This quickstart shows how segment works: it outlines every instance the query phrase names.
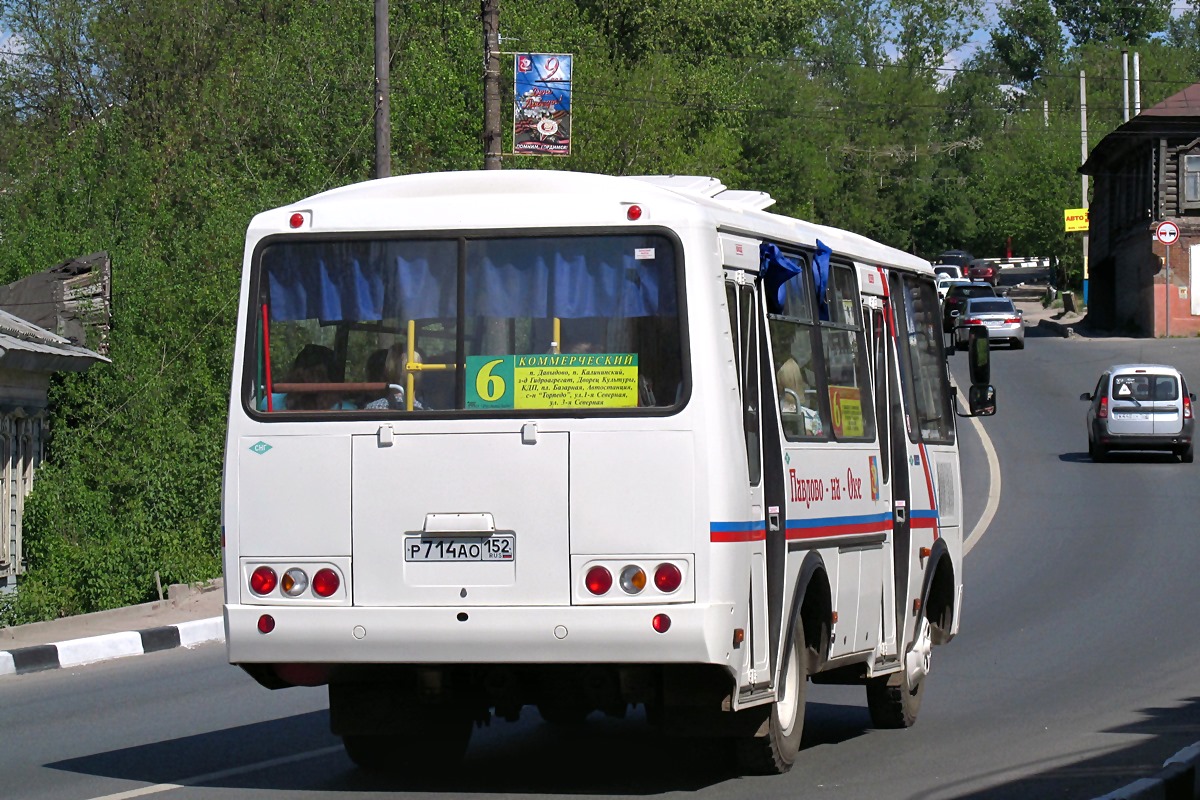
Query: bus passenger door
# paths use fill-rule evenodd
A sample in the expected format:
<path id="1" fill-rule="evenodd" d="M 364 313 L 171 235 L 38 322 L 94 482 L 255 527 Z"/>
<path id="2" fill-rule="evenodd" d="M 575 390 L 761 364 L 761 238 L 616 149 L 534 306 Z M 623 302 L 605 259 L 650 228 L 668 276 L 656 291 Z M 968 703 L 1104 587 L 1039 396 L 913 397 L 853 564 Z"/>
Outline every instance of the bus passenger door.
<path id="1" fill-rule="evenodd" d="M 903 653 L 906 637 L 910 575 L 910 554 L 912 543 L 911 504 L 912 470 L 921 470 L 919 451 L 910 438 L 908 422 L 912 419 L 911 394 L 903 389 L 913 380 L 909 363 L 898 355 L 913 323 L 906 313 L 900 281 L 893 275 L 890 281 L 890 310 L 894 335 L 884 349 L 887 354 L 888 410 L 888 434 L 891 453 L 890 463 L 893 523 L 893 561 L 896 655 Z M 915 455 L 918 464 L 912 463 Z"/>
<path id="2" fill-rule="evenodd" d="M 742 411 L 742 426 L 746 451 L 747 472 L 746 477 L 748 519 L 750 526 L 749 547 L 749 622 L 746 636 L 749 653 L 743 664 L 739 685 L 743 687 L 765 688 L 771 677 L 769 622 L 767 611 L 767 562 L 765 532 L 767 523 L 762 476 L 762 412 L 759 375 L 759 358 L 761 329 L 757 295 L 752 278 L 743 271 L 729 270 L 727 274 L 726 291 Z"/>

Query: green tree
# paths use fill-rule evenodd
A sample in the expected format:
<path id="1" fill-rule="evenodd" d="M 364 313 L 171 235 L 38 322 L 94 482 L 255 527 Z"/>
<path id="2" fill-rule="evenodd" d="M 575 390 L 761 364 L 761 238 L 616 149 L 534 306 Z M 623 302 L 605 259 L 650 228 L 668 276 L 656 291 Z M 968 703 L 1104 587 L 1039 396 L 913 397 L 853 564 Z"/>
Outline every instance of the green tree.
<path id="1" fill-rule="evenodd" d="M 1150 40 L 1151 35 L 1165 30 L 1170 14 L 1171 0 L 1147 0 L 1143 2 L 1131 2 L 1127 0 L 1054 0 L 1055 11 L 1078 46 L 1093 42 L 1106 42 L 1120 40 L 1130 44 L 1143 44 Z"/>

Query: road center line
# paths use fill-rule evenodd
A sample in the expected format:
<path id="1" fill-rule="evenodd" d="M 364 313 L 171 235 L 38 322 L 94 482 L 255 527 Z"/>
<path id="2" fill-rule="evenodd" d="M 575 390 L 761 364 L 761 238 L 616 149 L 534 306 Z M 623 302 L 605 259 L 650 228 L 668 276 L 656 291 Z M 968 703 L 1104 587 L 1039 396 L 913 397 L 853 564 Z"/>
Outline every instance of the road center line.
<path id="1" fill-rule="evenodd" d="M 343 748 L 340 744 L 316 750 L 285 756 L 182 779 L 177 783 L 166 783 L 145 786 L 118 793 L 95 797 L 89 800 L 125 800 L 213 782 L 233 776 L 262 770 L 341 752 Z"/>

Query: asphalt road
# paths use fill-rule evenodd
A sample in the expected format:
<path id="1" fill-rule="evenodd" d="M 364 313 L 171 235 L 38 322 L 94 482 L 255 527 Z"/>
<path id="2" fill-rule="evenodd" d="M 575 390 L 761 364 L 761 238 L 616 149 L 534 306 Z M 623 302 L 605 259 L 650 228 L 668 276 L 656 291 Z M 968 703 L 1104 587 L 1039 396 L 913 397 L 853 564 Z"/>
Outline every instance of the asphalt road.
<path id="1" fill-rule="evenodd" d="M 862 688 L 812 686 L 806 724 L 806 748 L 793 772 L 778 778 L 738 778 L 718 747 L 704 741 L 662 739 L 635 714 L 626 720 L 595 719 L 581 728 L 553 728 L 528 709 L 518 724 L 499 722 L 477 733 L 463 767 L 425 780 L 371 777 L 355 770 L 327 729 L 325 692 L 302 688 L 268 693 L 224 662 L 224 649 L 215 645 L 20 677 L 0 683 L 0 779 L 5 798 L 72 800 L 158 796 L 170 798 L 370 797 L 437 793 L 444 796 L 630 796 L 686 793 L 704 798 L 1093 798 L 1154 772 L 1168 756 L 1200 739 L 1199 641 L 1196 611 L 1200 562 L 1198 467 L 1159 455 L 1117 455 L 1111 463 L 1092 464 L 1087 456 L 1080 393 L 1091 389 L 1101 369 L 1109 363 L 1139 360 L 1172 362 L 1200 385 L 1200 340 L 1059 339 L 1030 336 L 1025 351 L 995 351 L 993 373 L 1000 413 L 982 421 L 1001 464 L 1000 507 L 987 530 L 969 542 L 963 631 L 949 646 L 936 649 L 919 722 L 909 731 L 871 731 Z M 971 423 L 962 422 L 967 518 L 981 515 L 989 487 L 983 445 Z M 962 354 L 952 357 L 956 375 L 966 370 Z"/>

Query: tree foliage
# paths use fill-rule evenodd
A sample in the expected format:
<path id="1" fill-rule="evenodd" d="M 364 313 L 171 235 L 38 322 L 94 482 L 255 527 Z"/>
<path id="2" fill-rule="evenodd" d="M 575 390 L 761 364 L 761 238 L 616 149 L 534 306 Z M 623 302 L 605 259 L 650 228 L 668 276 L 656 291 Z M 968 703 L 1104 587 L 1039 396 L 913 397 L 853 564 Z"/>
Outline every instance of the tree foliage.
<path id="1" fill-rule="evenodd" d="M 47 455 L 24 513 L 28 571 L 15 602 L 0 609 L 0 625 L 153 599 L 156 571 L 163 584 L 211 577 L 219 572 L 219 493 L 239 272 L 246 223 L 257 211 L 373 176 L 373 8 L 360 0 L 0 0 L 0 29 L 10 32 L 0 63 L 0 279 L 12 281 L 74 256 L 105 249 L 113 260 L 112 364 L 54 380 Z M 506 0 L 500 9 L 504 50 L 575 54 L 573 154 L 563 159 L 508 158 L 505 168 L 718 175 L 729 186 L 769 191 L 778 211 L 858 231 L 926 257 L 954 246 L 1000 256 L 1009 240 L 1018 253 L 1078 260 L 1078 242 L 1062 233 L 1062 209 L 1079 203 L 1078 70 L 1088 72 L 1091 142 L 1121 123 L 1118 44 L 1167 33 L 1141 49 L 1145 107 L 1200 78 L 1195 8 L 1167 24 L 1161 0 L 1131 10 L 1115 0 L 1022 0 L 1001 9 L 996 29 L 983 31 L 980 0 L 853 0 L 847 3 L 752 0 Z M 478 2 L 393 0 L 390 23 L 393 173 L 482 167 L 481 27 Z M 963 65 L 946 60 L 971 37 L 991 44 Z"/>

